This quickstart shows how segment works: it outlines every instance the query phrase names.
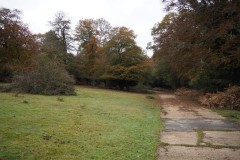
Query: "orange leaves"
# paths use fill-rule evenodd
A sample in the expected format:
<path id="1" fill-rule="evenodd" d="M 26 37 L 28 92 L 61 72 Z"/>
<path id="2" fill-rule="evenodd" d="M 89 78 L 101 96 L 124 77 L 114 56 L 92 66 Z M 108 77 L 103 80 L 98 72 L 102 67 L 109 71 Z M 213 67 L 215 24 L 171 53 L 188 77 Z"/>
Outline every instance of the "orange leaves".
<path id="1" fill-rule="evenodd" d="M 1 67 L 0 68 L 4 66 L 5 64 L 5 67 L 9 68 L 9 70 L 20 70 L 25 67 L 31 64 L 32 62 L 32 58 L 36 53 L 38 48 L 37 47 L 36 42 L 34 37 L 23 22 L 21 21 L 20 16 L 20 12 L 17 10 L 10 10 L 5 8 L 1 8 L 0 11 L 0 38 L 1 36 L 0 43 L 0 63 Z M 1 73 L 1 68 L 0 71 Z"/>
<path id="2" fill-rule="evenodd" d="M 205 95 L 200 97 L 199 100 L 201 103 L 202 104 L 208 107 L 226 108 L 229 109 L 240 109 L 240 87 L 238 86 L 232 86 L 228 88 L 225 90 L 227 91 L 215 93 L 213 94 L 209 93 Z"/>
<path id="3" fill-rule="evenodd" d="M 161 23 L 159 23 L 153 27 L 152 32 L 154 43 L 152 47 L 154 50 L 154 60 L 169 67 L 169 73 L 162 75 L 167 77 L 173 73 L 176 74 L 177 80 L 185 82 L 182 85 L 189 85 L 193 81 L 198 82 L 195 84 L 201 83 L 202 79 L 206 83 L 212 85 L 210 81 L 216 79 L 220 81 L 224 85 L 220 87 L 215 84 L 215 87 L 220 89 L 228 83 L 238 83 L 240 80 L 240 76 L 234 76 L 234 74 L 239 75 L 240 65 L 239 51 L 240 41 L 239 37 L 240 33 L 239 27 L 240 23 L 239 19 L 240 17 L 239 2 L 235 1 L 212 1 L 210 5 L 210 1 L 195 1 L 185 0 L 187 1 L 174 0 L 178 13 L 170 13 L 165 17 Z M 206 85 L 200 84 L 203 88 Z"/>

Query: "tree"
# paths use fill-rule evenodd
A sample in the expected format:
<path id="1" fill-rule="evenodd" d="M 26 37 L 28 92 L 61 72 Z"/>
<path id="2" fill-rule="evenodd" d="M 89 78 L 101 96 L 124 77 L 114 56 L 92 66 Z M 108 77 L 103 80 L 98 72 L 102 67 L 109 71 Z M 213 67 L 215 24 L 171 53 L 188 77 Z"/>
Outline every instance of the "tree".
<path id="1" fill-rule="evenodd" d="M 87 45 L 93 43 L 90 41 L 95 41 L 92 39 L 95 39 L 96 45 L 99 47 L 103 47 L 110 38 L 110 33 L 112 28 L 110 24 L 104 19 L 102 18 L 94 20 L 95 19 L 85 19 L 79 20 L 75 30 L 75 39 L 78 43 L 78 52 L 81 53 L 81 52 L 86 46 Z"/>
<path id="2" fill-rule="evenodd" d="M 44 53 L 48 54 L 48 56 L 59 60 L 63 62 L 65 64 L 69 63 L 69 59 L 70 55 L 65 53 L 65 48 L 61 40 L 56 34 L 54 31 L 50 30 L 44 34 L 40 34 L 36 35 L 40 49 L 39 51 L 42 53 Z"/>
<path id="3" fill-rule="evenodd" d="M 144 57 L 142 49 L 138 46 L 136 44 L 135 39 L 136 37 L 133 31 L 125 27 L 119 27 L 113 29 L 111 37 L 111 40 L 108 41 L 104 49 L 105 49 L 106 59 L 106 65 L 105 72 L 102 76 L 102 78 L 111 83 L 114 83 L 118 85 L 120 89 L 123 89 L 124 87 L 129 88 L 129 86 L 135 85 L 143 79 L 143 75 L 144 69 L 143 67 Z"/>
<path id="4" fill-rule="evenodd" d="M 154 38 L 154 44 L 152 47 L 154 50 L 154 55 L 153 57 L 157 68 L 155 73 L 161 76 L 162 81 L 164 82 L 163 85 L 169 85 L 173 87 L 173 88 L 177 87 L 181 85 L 186 85 L 186 81 L 187 81 L 193 76 L 197 73 L 196 70 L 199 64 L 197 56 L 194 55 L 199 53 L 195 46 L 192 45 L 196 39 L 196 34 L 192 32 L 188 29 L 190 28 L 194 30 L 194 25 L 188 18 L 189 15 L 185 13 L 181 13 L 178 15 L 175 13 L 170 13 L 166 15 L 161 23 L 157 23 L 152 30 L 152 34 Z M 193 24 L 187 28 L 187 24 Z M 196 67 L 189 67 L 194 66 Z"/>
<path id="5" fill-rule="evenodd" d="M 92 84 L 95 84 L 96 81 L 104 81 L 105 85 L 109 84 L 110 88 L 114 84 L 123 89 L 124 87 L 129 88 L 129 86 L 134 85 L 141 81 L 144 82 L 143 78 L 145 73 L 144 66 L 144 55 L 142 49 L 136 45 L 135 39 L 136 37 L 133 31 L 125 27 L 120 27 L 112 28 L 110 24 L 106 20 L 102 19 L 83 19 L 79 21 L 79 22 L 75 30 L 75 38 L 78 43 L 78 54 L 76 57 L 77 61 L 73 65 L 84 71 L 81 73 L 77 72 L 70 66 L 72 72 L 82 74 L 84 77 L 79 79 L 85 79 Z"/>
<path id="6" fill-rule="evenodd" d="M 102 19 L 95 19 L 97 20 L 89 19 L 83 19 L 81 20 L 80 20 L 75 30 L 76 34 L 75 33 L 75 38 L 78 43 L 78 53 L 79 55 L 77 56 L 81 64 L 84 71 L 84 78 L 89 82 L 93 82 L 93 84 L 96 79 L 98 79 L 101 74 L 101 68 L 103 67 L 104 63 L 103 48 L 109 39 L 109 35 L 111 27 L 111 26 L 106 20 Z"/>
<path id="7" fill-rule="evenodd" d="M 37 44 L 34 37 L 31 33 L 28 28 L 22 21 L 20 16 L 21 12 L 17 10 L 12 10 L 4 8 L 1 8 L 0 11 L 0 78 L 1 76 L 0 81 L 5 80 L 11 78 L 12 75 L 14 71 L 17 71 L 25 69 L 31 65 L 33 61 L 32 60 L 33 56 L 36 54 L 37 50 Z"/>
<path id="8" fill-rule="evenodd" d="M 240 13 L 239 9 L 240 5 L 240 1 L 231 1 L 225 0 L 221 1 L 213 0 L 204 0 L 200 1 L 192 0 L 175 0 L 165 1 L 167 10 L 172 11 L 177 11 L 166 16 L 163 21 L 155 26 L 152 33 L 154 39 L 154 43 L 153 47 L 154 51 L 154 57 L 157 61 L 169 66 L 170 73 L 168 74 L 175 73 L 177 79 L 174 79 L 181 85 L 191 85 L 189 86 L 204 88 L 208 90 L 220 90 L 232 83 L 239 83 L 240 72 L 239 45 L 240 32 L 239 31 L 239 23 Z"/>
<path id="9" fill-rule="evenodd" d="M 69 61 L 66 66 L 66 70 L 72 75 L 73 75 L 76 81 L 76 83 L 79 83 L 84 82 L 85 78 L 84 71 L 85 73 L 84 66 L 81 55 L 77 54 L 79 55 L 68 54 L 68 59 Z"/>
<path id="10" fill-rule="evenodd" d="M 67 54 L 68 50 L 71 50 L 73 46 L 72 45 L 72 38 L 70 33 L 71 27 L 70 28 L 71 21 L 66 15 L 64 12 L 60 11 L 55 14 L 55 16 L 54 20 L 49 22 L 53 29 L 52 29 L 55 33 L 61 42 L 64 49 L 65 54 Z"/>
<path id="11" fill-rule="evenodd" d="M 110 39 L 110 35 L 112 28 L 112 27 L 109 22 L 102 18 L 100 18 L 93 21 L 93 28 L 95 28 L 96 32 L 96 38 L 97 38 L 99 43 L 98 46 L 100 47 L 104 47 L 106 44 Z"/>

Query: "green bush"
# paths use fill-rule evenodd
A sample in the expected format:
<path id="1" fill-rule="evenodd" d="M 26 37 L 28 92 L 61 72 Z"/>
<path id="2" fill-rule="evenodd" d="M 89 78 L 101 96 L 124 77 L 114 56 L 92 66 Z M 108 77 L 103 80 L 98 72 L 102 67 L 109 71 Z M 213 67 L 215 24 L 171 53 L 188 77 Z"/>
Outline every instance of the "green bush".
<path id="1" fill-rule="evenodd" d="M 36 64 L 31 71 L 25 71 L 18 74 L 14 76 L 13 81 L 11 85 L 12 90 L 19 93 L 30 93 L 34 94 L 55 95 L 73 95 L 75 94 L 74 89 L 74 81 L 72 77 L 67 72 L 64 67 L 59 61 L 51 59 L 44 55 L 42 55 L 37 58 L 37 62 Z"/>
<path id="2" fill-rule="evenodd" d="M 140 93 L 153 93 L 150 89 L 150 88 L 144 85 L 139 83 L 139 84 L 131 88 L 130 91 Z"/>
<path id="3" fill-rule="evenodd" d="M 0 92 L 10 92 L 11 91 L 9 83 L 0 83 Z"/>

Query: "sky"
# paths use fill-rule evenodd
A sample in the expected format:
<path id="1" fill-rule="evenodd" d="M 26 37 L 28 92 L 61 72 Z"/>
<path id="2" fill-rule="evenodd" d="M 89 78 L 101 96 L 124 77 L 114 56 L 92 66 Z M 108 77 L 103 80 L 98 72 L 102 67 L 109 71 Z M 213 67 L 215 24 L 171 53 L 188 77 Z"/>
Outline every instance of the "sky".
<path id="1" fill-rule="evenodd" d="M 164 6 L 160 0 L 0 0 L 0 7 L 4 7 L 10 9 L 17 9 L 23 12 L 22 19 L 24 23 L 28 24 L 30 31 L 35 34 L 40 33 L 44 33 L 50 30 L 51 28 L 48 23 L 49 21 L 53 20 L 55 13 L 60 11 L 64 11 L 71 20 L 73 31 L 77 23 L 81 19 L 91 18 L 95 19 L 99 18 L 103 18 L 109 22 L 113 27 L 117 27 L 124 26 L 129 28 L 133 30 L 137 36 L 136 40 L 139 46 L 140 46 L 145 50 L 148 42 L 152 41 L 151 33 L 151 29 L 155 23 L 160 22 L 167 13 L 163 10 Z M 147 51 L 147 53 L 150 57 L 152 55 L 152 51 Z"/>

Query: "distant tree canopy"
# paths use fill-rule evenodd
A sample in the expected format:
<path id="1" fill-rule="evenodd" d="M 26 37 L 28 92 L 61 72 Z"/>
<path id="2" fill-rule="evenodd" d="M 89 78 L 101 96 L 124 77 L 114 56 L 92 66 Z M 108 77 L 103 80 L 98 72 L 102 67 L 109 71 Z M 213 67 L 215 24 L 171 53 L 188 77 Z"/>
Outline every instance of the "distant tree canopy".
<path id="1" fill-rule="evenodd" d="M 118 27 L 113 29 L 111 37 L 111 40 L 108 41 L 104 49 L 105 50 L 106 58 L 106 62 L 105 71 L 101 78 L 108 81 L 112 81 L 117 82 L 120 88 L 122 89 L 125 87 L 129 88 L 129 86 L 134 85 L 135 85 L 143 79 L 143 69 L 144 55 L 142 49 L 136 45 L 135 38 L 136 37 L 133 31 L 125 27 Z"/>
<path id="2" fill-rule="evenodd" d="M 122 89 L 125 87 L 128 89 L 130 85 L 135 85 L 142 80 L 142 71 L 141 71 L 144 58 L 143 52 L 141 48 L 136 44 L 135 40 L 135 36 L 133 31 L 125 27 L 120 27 L 112 28 L 110 24 L 106 20 L 102 19 L 83 19 L 79 21 L 79 22 L 75 30 L 75 39 L 78 44 L 78 54 L 75 61 L 73 66 L 77 67 L 83 72 L 77 72 L 72 66 L 70 70 L 74 73 L 81 74 L 81 78 L 76 75 L 77 79 L 85 80 L 89 83 L 94 84 L 100 82 L 104 82 L 106 86 L 111 87 L 117 87 Z"/>
<path id="3" fill-rule="evenodd" d="M 72 37 L 70 31 L 71 33 L 71 26 L 70 28 L 71 21 L 66 15 L 63 11 L 60 11 L 56 13 L 53 21 L 50 21 L 49 23 L 52 27 L 52 31 L 54 31 L 58 39 L 62 46 L 65 53 L 66 55 L 69 49 L 70 51 L 72 48 Z"/>
<path id="4" fill-rule="evenodd" d="M 144 51 L 138 46 L 135 40 L 136 36 L 133 30 L 125 27 L 112 27 L 109 22 L 102 18 L 98 19 L 80 19 L 73 32 L 71 29 L 71 22 L 64 12 L 57 12 L 53 20 L 49 22 L 52 29 L 43 34 L 32 35 L 25 24 L 21 20 L 20 16 L 21 12 L 17 10 L 11 10 L 4 8 L 0 8 L 0 81 L 8 79 L 11 81 L 12 76 L 15 75 L 13 79 L 13 86 L 23 92 L 46 94 L 73 94 L 72 81 L 66 72 L 66 70 L 75 77 L 77 83 L 81 83 L 94 85 L 105 84 L 105 86 L 110 88 L 129 89 L 129 87 L 145 82 L 147 67 L 149 70 L 149 65 L 145 65 L 148 59 L 144 54 Z M 70 54 L 75 50 L 77 54 Z M 64 90 L 64 85 L 67 90 Z"/>
<path id="5" fill-rule="evenodd" d="M 95 81 L 97 78 L 98 80 L 101 73 L 100 69 L 103 67 L 104 63 L 104 56 L 103 49 L 106 43 L 109 39 L 109 35 L 111 30 L 111 26 L 106 20 L 102 19 L 83 19 L 78 21 L 78 23 L 75 30 L 75 39 L 78 45 L 78 51 L 77 49 L 78 54 L 77 57 L 80 62 L 81 60 L 81 66 L 83 71 L 83 75 L 82 78 L 86 80 L 90 83 Z"/>
<path id="6" fill-rule="evenodd" d="M 154 39 L 154 43 L 152 47 L 154 54 L 153 58 L 155 63 L 155 79 L 161 81 L 165 84 L 173 87 L 182 86 L 190 86 L 214 91 L 215 90 L 222 89 L 230 84 L 239 84 L 240 80 L 240 8 L 240 1 L 236 0 L 200 0 L 202 1 L 195 0 L 171 0 L 169 1 L 163 0 L 166 4 L 167 11 L 171 11 L 165 17 L 162 22 L 156 24 L 152 30 L 152 35 Z"/>
<path id="7" fill-rule="evenodd" d="M 34 37 L 31 33 L 26 25 L 22 22 L 21 17 L 20 18 L 21 12 L 18 10 L 12 10 L 4 8 L 0 8 L 0 81 L 4 81 L 10 79 L 12 76 L 13 71 L 17 71 L 25 69 L 31 67 L 32 61 L 33 56 L 37 53 L 37 44 Z"/>
<path id="8" fill-rule="evenodd" d="M 61 40 L 52 29 L 44 34 L 40 34 L 36 35 L 36 37 L 38 41 L 39 48 L 39 52 L 48 54 L 48 56 L 54 59 L 57 59 L 61 61 L 65 64 L 67 64 L 69 61 L 69 54 L 66 53 L 65 47 Z"/>
<path id="9" fill-rule="evenodd" d="M 240 1 L 236 0 L 162 0 L 166 5 L 167 14 L 162 21 L 158 23 L 152 28 L 153 43 L 147 46 L 153 50 L 154 54 L 152 58 L 147 57 L 135 41 L 136 37 L 134 31 L 126 27 L 112 27 L 111 24 L 102 18 L 98 19 L 80 19 L 77 24 L 74 31 L 71 28 L 71 22 L 64 12 L 57 12 L 53 20 L 49 22 L 52 28 L 48 32 L 41 34 L 33 35 L 22 21 L 20 16 L 21 12 L 17 10 L 12 10 L 4 8 L 0 8 L 0 81 L 10 81 L 14 73 L 29 73 L 33 76 L 39 76 L 38 69 L 40 64 L 43 64 L 41 72 L 49 67 L 49 72 L 41 73 L 43 76 L 47 75 L 62 75 L 63 79 L 51 79 L 60 84 L 68 84 L 70 91 L 72 82 L 71 78 L 67 74 L 66 70 L 75 77 L 77 83 L 81 83 L 95 85 L 105 84 L 105 86 L 111 88 L 127 89 L 138 84 L 138 88 L 145 84 L 155 86 L 161 86 L 174 88 L 185 86 L 214 91 L 221 90 L 230 85 L 235 84 L 239 85 L 240 79 Z M 40 63 L 39 55 L 45 55 L 46 60 L 49 64 Z M 44 81 L 36 81 L 36 83 L 47 83 L 48 80 L 41 79 Z M 23 81 L 30 76 L 23 74 L 27 77 L 22 77 Z M 59 66 L 58 70 L 51 69 Z M 72 52 L 76 51 L 76 55 L 70 53 Z M 14 81 L 16 85 L 16 77 Z"/>

